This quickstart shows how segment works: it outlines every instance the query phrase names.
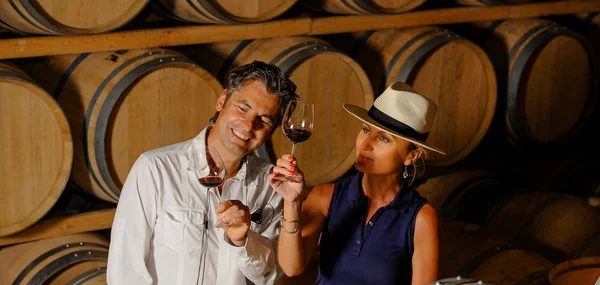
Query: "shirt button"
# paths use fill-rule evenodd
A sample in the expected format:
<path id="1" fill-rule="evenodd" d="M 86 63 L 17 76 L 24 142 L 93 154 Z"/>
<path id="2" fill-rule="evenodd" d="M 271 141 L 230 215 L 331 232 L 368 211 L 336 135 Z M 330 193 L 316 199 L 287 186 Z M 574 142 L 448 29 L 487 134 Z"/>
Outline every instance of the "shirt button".
<path id="1" fill-rule="evenodd" d="M 373 226 L 373 222 L 371 221 L 369 221 L 369 225 L 372 226 Z"/>
<path id="2" fill-rule="evenodd" d="M 356 243 L 359 244 L 362 242 L 359 240 L 357 240 Z"/>

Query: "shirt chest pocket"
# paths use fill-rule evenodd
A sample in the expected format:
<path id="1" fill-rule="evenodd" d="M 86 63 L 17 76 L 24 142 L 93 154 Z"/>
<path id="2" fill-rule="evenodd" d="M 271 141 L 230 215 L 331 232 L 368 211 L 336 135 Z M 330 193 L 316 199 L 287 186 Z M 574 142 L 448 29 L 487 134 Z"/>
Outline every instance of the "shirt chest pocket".
<path id="1" fill-rule="evenodd" d="M 205 232 L 205 212 L 198 210 L 186 209 L 166 208 L 164 212 L 164 236 L 165 244 L 170 248 L 178 252 L 191 252 L 200 250 L 202 248 L 206 233 Z"/>

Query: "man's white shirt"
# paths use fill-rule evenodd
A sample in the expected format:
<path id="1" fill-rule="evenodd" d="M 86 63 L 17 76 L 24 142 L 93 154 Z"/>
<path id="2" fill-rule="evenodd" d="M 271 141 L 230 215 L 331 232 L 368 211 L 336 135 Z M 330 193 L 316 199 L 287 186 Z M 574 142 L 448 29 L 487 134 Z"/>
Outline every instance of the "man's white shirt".
<path id="1" fill-rule="evenodd" d="M 222 285 L 247 284 L 246 277 L 252 284 L 273 284 L 279 273 L 276 250 L 282 199 L 269 185 L 267 175 L 272 166 L 252 154 L 246 157 L 237 175 L 225 181 L 221 200 L 238 200 L 250 208 L 250 213 L 261 212 L 260 223 L 252 222 L 245 246 L 239 247 L 233 246 L 222 229 L 214 227 L 217 218 L 215 210 L 219 194 L 214 188 L 209 190 L 200 184 L 193 170 L 188 170 L 190 152 L 204 148 L 206 128 L 198 136 L 188 141 L 147 152 L 140 156 L 132 168 L 122 190 L 112 228 L 108 262 L 107 282 L 112 285 L 172 284 L 176 285 L 199 284 L 213 284 Z"/>

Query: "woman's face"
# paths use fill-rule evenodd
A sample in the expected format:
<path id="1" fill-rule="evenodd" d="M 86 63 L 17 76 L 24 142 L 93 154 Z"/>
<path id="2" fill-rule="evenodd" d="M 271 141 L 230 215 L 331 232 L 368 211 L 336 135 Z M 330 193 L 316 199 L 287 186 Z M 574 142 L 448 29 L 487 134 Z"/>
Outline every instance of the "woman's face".
<path id="1" fill-rule="evenodd" d="M 402 173 L 405 161 L 410 162 L 413 155 L 409 156 L 409 150 L 410 142 L 407 141 L 380 130 L 367 124 L 363 123 L 356 140 L 356 161 L 355 165 L 358 171 L 370 174 L 383 174 Z"/>

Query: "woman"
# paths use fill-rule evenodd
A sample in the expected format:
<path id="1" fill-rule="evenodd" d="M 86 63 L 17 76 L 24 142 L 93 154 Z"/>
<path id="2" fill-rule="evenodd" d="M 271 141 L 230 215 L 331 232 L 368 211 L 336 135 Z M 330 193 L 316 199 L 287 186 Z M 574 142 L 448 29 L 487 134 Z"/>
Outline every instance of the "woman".
<path id="1" fill-rule="evenodd" d="M 331 184 L 323 184 L 315 187 L 304 202 L 302 192 L 304 184 L 303 175 L 292 156 L 284 156 L 278 160 L 269 179 L 272 186 L 284 198 L 284 209 L 281 221 L 278 255 L 281 267 L 286 275 L 293 276 L 301 274 L 310 260 L 321 233 L 319 272 L 317 284 L 428 284 L 438 279 L 438 225 L 436 211 L 416 192 L 413 182 L 417 171 L 415 165 L 424 156 L 424 148 L 444 154 L 441 150 L 425 143 L 437 110 L 435 103 L 417 93 L 405 83 L 395 82 L 379 96 L 369 111 L 353 105 L 344 105 L 345 109 L 364 123 L 356 139 L 356 167 L 358 174 Z M 282 176 L 293 177 L 285 182 Z"/>

